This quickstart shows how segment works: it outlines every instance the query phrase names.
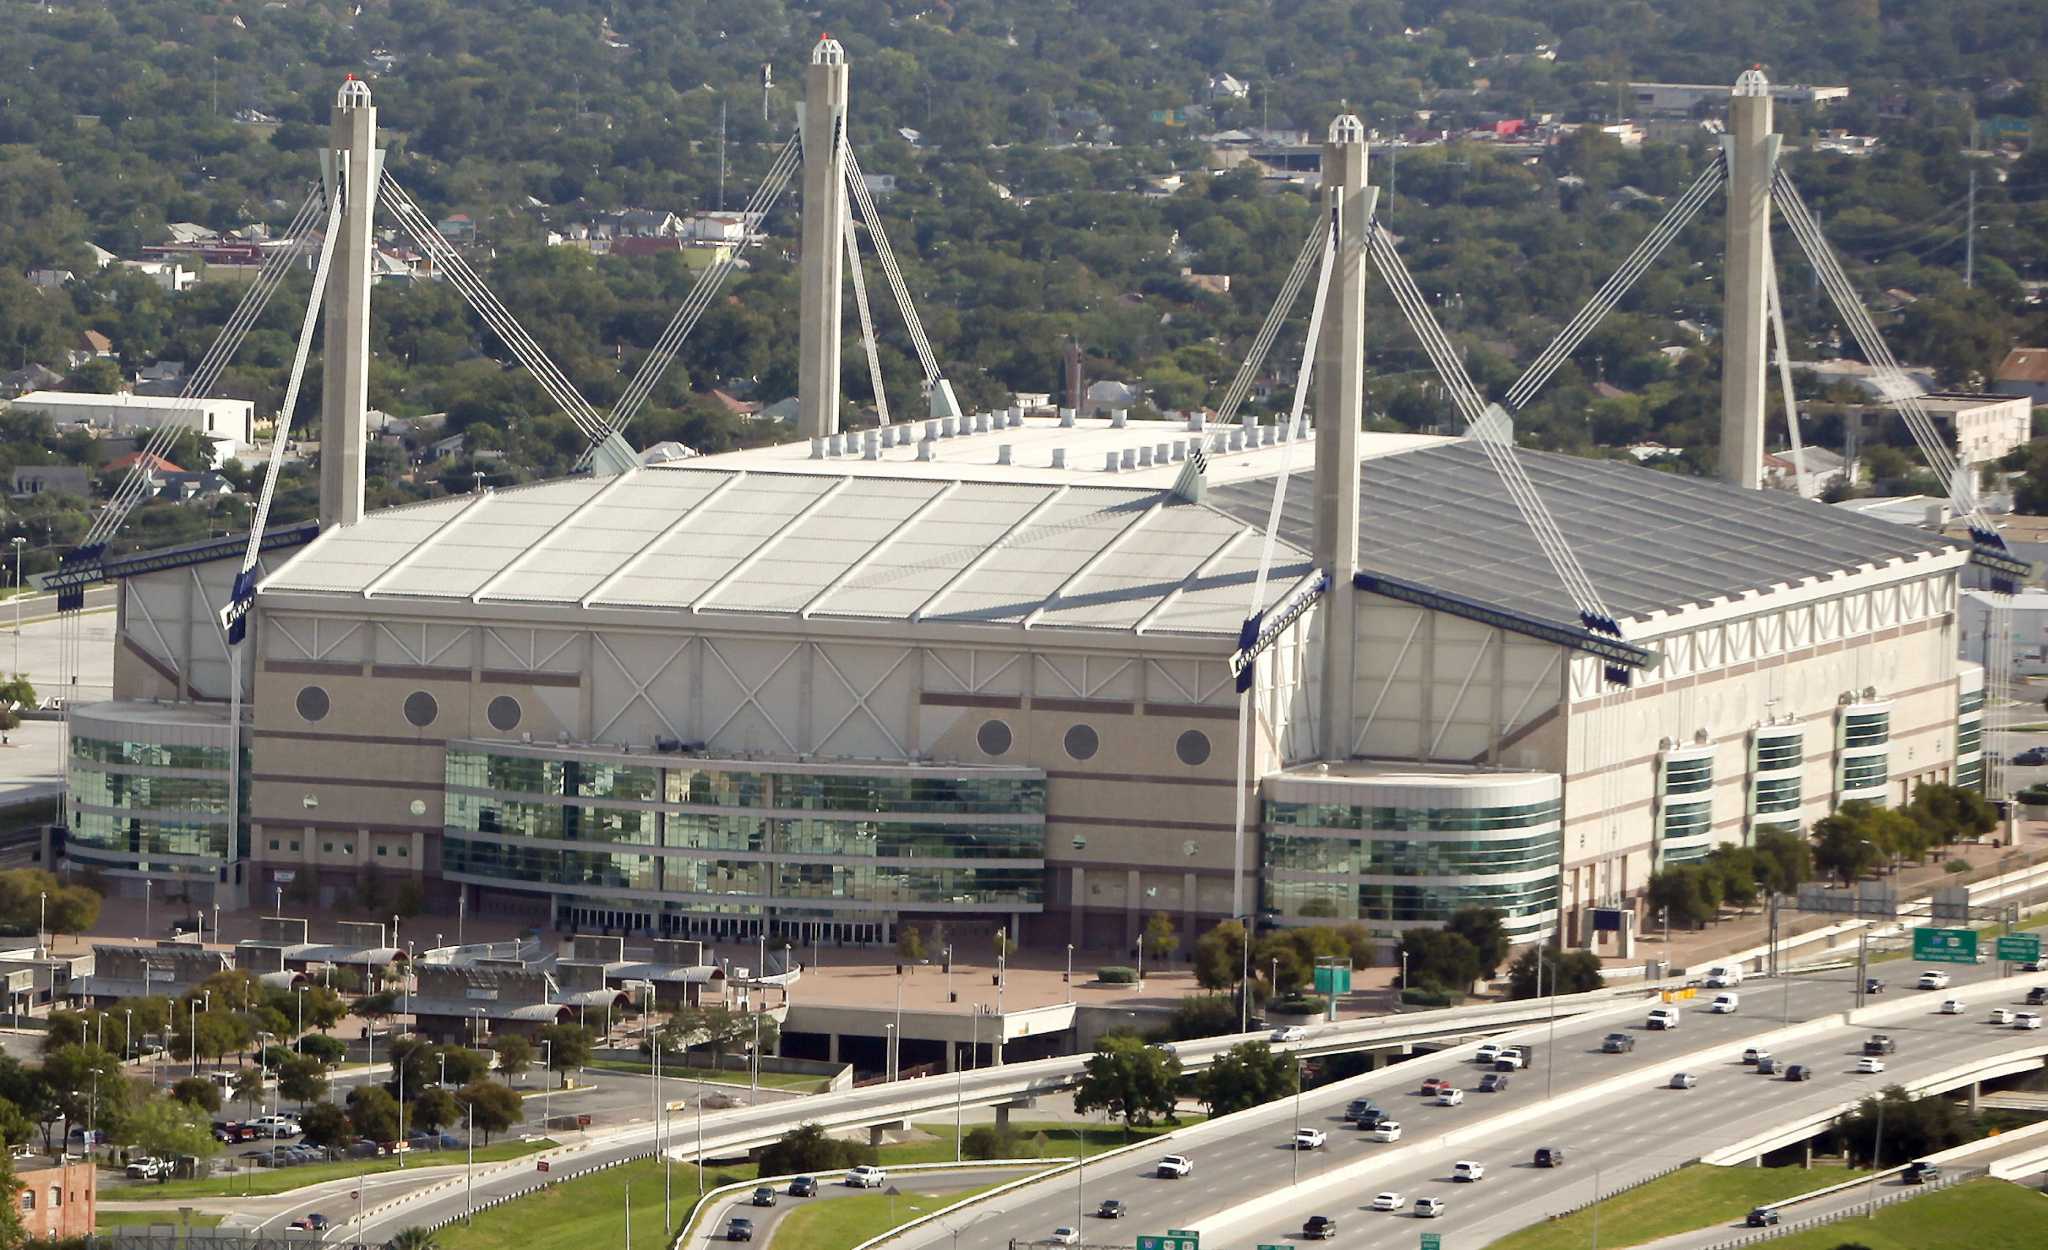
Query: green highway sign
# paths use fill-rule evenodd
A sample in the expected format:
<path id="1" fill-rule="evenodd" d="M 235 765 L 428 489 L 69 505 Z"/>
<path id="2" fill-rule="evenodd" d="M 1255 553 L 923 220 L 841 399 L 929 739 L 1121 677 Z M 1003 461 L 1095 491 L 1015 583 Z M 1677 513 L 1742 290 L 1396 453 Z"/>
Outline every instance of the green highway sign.
<path id="1" fill-rule="evenodd" d="M 1352 988 L 1352 969 L 1348 966 L 1323 964 L 1315 967 L 1313 971 L 1314 988 L 1317 993 L 1325 995 L 1338 995 L 1350 993 Z"/>
<path id="2" fill-rule="evenodd" d="M 1441 1238 L 1439 1234 L 1433 1233 L 1422 1233 L 1420 1250 L 1441 1250 Z"/>
<path id="3" fill-rule="evenodd" d="M 1975 963 L 1977 954 L 1977 934 L 1971 929 L 1921 927 L 1914 930 L 1912 958 L 1919 962 Z"/>
<path id="4" fill-rule="evenodd" d="M 2040 959 L 2040 937 L 2034 934 L 2012 934 L 1998 937 L 1995 944 L 1996 956 L 2000 961 L 2013 962 L 2034 962 Z"/>
<path id="5" fill-rule="evenodd" d="M 1186 1230 L 1170 1230 L 1166 1235 L 1140 1236 L 1136 1238 L 1137 1250 L 1199 1250 L 1199 1234 Z"/>

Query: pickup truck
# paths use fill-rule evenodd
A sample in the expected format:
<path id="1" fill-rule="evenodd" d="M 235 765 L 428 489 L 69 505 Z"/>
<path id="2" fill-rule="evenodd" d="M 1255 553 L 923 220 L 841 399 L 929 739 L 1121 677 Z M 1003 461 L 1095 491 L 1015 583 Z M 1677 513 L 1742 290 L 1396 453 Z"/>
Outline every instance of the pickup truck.
<path id="1" fill-rule="evenodd" d="M 1887 1034 L 1880 1033 L 1872 1035 L 1863 1042 L 1862 1053 L 1867 1056 L 1881 1056 L 1897 1053 L 1897 1041 Z"/>

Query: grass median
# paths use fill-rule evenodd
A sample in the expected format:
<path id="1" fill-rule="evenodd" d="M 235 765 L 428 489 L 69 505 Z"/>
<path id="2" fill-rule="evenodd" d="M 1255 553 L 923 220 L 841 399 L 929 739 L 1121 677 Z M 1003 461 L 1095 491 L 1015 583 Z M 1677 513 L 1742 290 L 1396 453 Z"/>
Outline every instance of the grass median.
<path id="1" fill-rule="evenodd" d="M 700 1082 L 747 1087 L 750 1083 L 750 1075 L 744 1071 L 690 1067 L 679 1068 L 664 1064 L 662 1074 L 663 1081 Z M 829 1080 L 817 1076 L 799 1073 L 761 1072 L 758 1078 L 762 1088 L 809 1093 L 823 1092 L 829 1087 Z M 642 1059 L 594 1059 L 584 1067 L 601 1071 L 650 1076 L 652 1066 Z"/>
<path id="2" fill-rule="evenodd" d="M 775 1225 L 770 1241 L 773 1250 L 849 1250 L 915 1217 L 935 1212 L 994 1186 L 980 1185 L 938 1193 L 865 1194 L 840 1197 L 794 1210 Z"/>
<path id="3" fill-rule="evenodd" d="M 1980 1179 L 1880 1209 L 1871 1217 L 1855 1216 L 1770 1241 L 1771 1250 L 1832 1250 L 1851 1243 L 1872 1250 L 2038 1250 L 2048 1239 L 2048 1198 L 2029 1188 L 2006 1181 Z"/>
<path id="4" fill-rule="evenodd" d="M 1600 1202 L 1598 1223 L 1601 1246 L 1627 1247 L 1741 1218 L 1750 1210 L 1866 1174 L 1846 1167 L 1782 1168 L 1720 1167 L 1698 1163 Z M 1591 1208 L 1525 1228 L 1493 1242 L 1487 1250 L 1578 1250 L 1590 1244 L 1593 1216 Z M 1590 1197 L 1594 1177 L 1593 1168 L 1579 1162 L 1558 1176 L 1557 1188 L 1567 1193 L 1578 1191 Z"/>
<path id="5" fill-rule="evenodd" d="M 100 1196 L 109 1200 L 155 1201 L 194 1198 L 275 1195 L 333 1180 L 400 1170 L 395 1159 L 375 1158 L 257 1170 L 195 1180 L 172 1180 L 159 1185 L 145 1184 L 105 1188 Z M 503 1162 L 557 1146 L 551 1138 L 533 1141 L 502 1142 L 477 1149 L 473 1160 L 478 1164 Z M 465 1150 L 409 1153 L 406 1166 L 410 1168 L 461 1166 L 470 1158 Z"/>
<path id="6" fill-rule="evenodd" d="M 95 1232 L 104 1232 L 123 1227 L 137 1228 L 155 1225 L 167 1225 L 176 1227 L 209 1228 L 217 1227 L 224 1217 L 218 1213 L 191 1212 L 189 1220 L 176 1208 L 165 1208 L 160 1210 L 133 1210 L 119 1211 L 97 1210 L 95 1218 Z"/>

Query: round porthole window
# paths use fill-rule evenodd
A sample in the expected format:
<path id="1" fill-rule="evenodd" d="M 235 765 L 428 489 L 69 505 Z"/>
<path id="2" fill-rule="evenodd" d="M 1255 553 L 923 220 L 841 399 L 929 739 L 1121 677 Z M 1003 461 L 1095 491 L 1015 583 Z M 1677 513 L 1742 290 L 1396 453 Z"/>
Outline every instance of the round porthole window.
<path id="1" fill-rule="evenodd" d="M 405 717 L 409 723 L 416 727 L 424 728 L 433 724 L 438 714 L 438 705 L 433 695 L 424 691 L 416 691 L 406 698 L 403 709 Z"/>
<path id="2" fill-rule="evenodd" d="M 427 806 L 424 800 L 415 798 L 409 803 L 409 811 L 416 816 L 421 816 L 426 814 Z"/>
<path id="3" fill-rule="evenodd" d="M 1206 735 L 1196 730 L 1188 730 L 1180 735 L 1176 743 L 1176 755 L 1182 764 L 1192 767 L 1199 766 L 1207 762 L 1211 754 L 1211 744 Z"/>
<path id="4" fill-rule="evenodd" d="M 517 700 L 509 695 L 501 695 L 492 699 L 487 707 L 487 720 L 492 727 L 501 732 L 509 732 L 515 729 L 522 719 L 522 710 Z"/>
<path id="5" fill-rule="evenodd" d="M 976 738 L 977 744 L 982 753 L 991 756 L 1001 756 L 1007 753 L 1013 744 L 1013 734 L 1011 728 L 1002 720 L 990 720 L 983 723 L 978 729 Z"/>
<path id="6" fill-rule="evenodd" d="M 1064 736 L 1064 747 L 1067 754 L 1076 761 L 1084 761 L 1093 757 L 1099 748 L 1099 740 L 1096 732 L 1090 725 L 1078 724 L 1071 727 Z"/>
<path id="7" fill-rule="evenodd" d="M 321 687 L 313 685 L 301 688 L 296 697 L 296 710 L 302 719 L 310 723 L 322 720 L 330 710 L 330 699 L 328 693 Z"/>

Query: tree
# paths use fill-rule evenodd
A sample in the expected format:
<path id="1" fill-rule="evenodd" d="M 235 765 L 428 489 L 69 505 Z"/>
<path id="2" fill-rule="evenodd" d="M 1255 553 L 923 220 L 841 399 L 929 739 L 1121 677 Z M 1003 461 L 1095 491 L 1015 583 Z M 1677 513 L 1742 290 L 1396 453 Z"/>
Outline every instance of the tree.
<path id="1" fill-rule="evenodd" d="M 1870 836 L 1872 805 L 1862 800 L 1853 800 L 1842 804 L 1838 811 L 1816 822 L 1813 831 L 1813 861 L 1818 868 L 1847 886 L 1876 867 L 1883 857 L 1883 852 Z"/>
<path id="2" fill-rule="evenodd" d="M 1930 846 L 1947 846 L 1961 840 L 1980 837 L 1998 828 L 1997 810 L 1976 790 L 1943 784 L 1923 783 L 1915 788 L 1912 800 L 1904 810 L 1923 830 Z"/>
<path id="3" fill-rule="evenodd" d="M 839 1169 L 874 1162 L 875 1156 L 873 1150 L 860 1144 L 831 1137 L 817 1123 L 804 1123 L 786 1133 L 775 1142 L 764 1148 L 759 1158 L 757 1172 L 763 1176 L 798 1174 Z"/>
<path id="4" fill-rule="evenodd" d="M 322 1064 L 310 1058 L 301 1057 L 288 1060 L 279 1069 L 278 1089 L 280 1096 L 296 1101 L 303 1110 L 307 1105 L 324 1099 L 328 1091 L 329 1083 Z"/>
<path id="5" fill-rule="evenodd" d="M 57 1112 L 69 1124 L 106 1123 L 117 1122 L 130 1101 L 131 1088 L 118 1058 L 99 1048 L 87 1045 L 66 1045 L 45 1058 L 41 1073 Z"/>
<path id="6" fill-rule="evenodd" d="M 387 1242 L 386 1250 L 442 1250 L 437 1231 L 421 1226 L 413 1226 L 402 1230 Z"/>
<path id="7" fill-rule="evenodd" d="M 1019 1135 L 1013 1130 L 989 1125 L 980 1125 L 968 1130 L 961 1141 L 962 1152 L 967 1158 L 980 1160 L 997 1159 L 1010 1159 L 1020 1157 Z"/>
<path id="8" fill-rule="evenodd" d="M 1479 970 L 1478 979 L 1491 980 L 1508 957 L 1510 945 L 1504 922 L 1504 914 L 1498 909 L 1482 907 L 1461 907 L 1453 912 L 1446 923 L 1447 931 L 1463 936 L 1473 947 L 1477 955 Z"/>
<path id="9" fill-rule="evenodd" d="M 1461 934 L 1433 928 L 1414 928 L 1403 932 L 1402 951 L 1405 957 L 1406 973 L 1403 989 L 1412 986 L 1467 993 L 1479 977 L 1481 966 L 1478 952 L 1471 942 Z"/>
<path id="10" fill-rule="evenodd" d="M 439 1049 L 437 1056 L 436 1078 L 441 1070 L 440 1060 L 445 1059 L 446 1084 L 458 1087 L 480 1079 L 488 1077 L 492 1064 L 492 1056 L 490 1052 L 454 1046 Z"/>
<path id="11" fill-rule="evenodd" d="M 1175 1006 L 1168 1031 L 1174 1039 L 1188 1039 L 1223 1035 L 1239 1032 L 1242 1018 L 1239 1005 L 1234 996 L 1218 994 L 1184 996 Z"/>
<path id="12" fill-rule="evenodd" d="M 45 1032 L 40 1045 L 41 1053 L 48 1054 L 63 1046 L 83 1044 L 87 1039 L 87 1017 L 84 1013 L 61 1009 L 50 1011 Z"/>
<path id="13" fill-rule="evenodd" d="M 181 1099 L 150 1099 L 132 1111 L 125 1119 L 125 1135 L 142 1153 L 163 1158 L 176 1158 L 181 1156 L 210 1157 L 220 1151 L 220 1145 L 213 1136 L 210 1123 L 205 1112 Z"/>
<path id="14" fill-rule="evenodd" d="M 82 885 L 62 885 L 48 897 L 45 922 L 52 937 L 64 934 L 81 934 L 90 931 L 97 923 L 103 901 L 99 893 Z"/>
<path id="15" fill-rule="evenodd" d="M 913 966 L 926 958 L 924 939 L 920 930 L 914 925 L 906 925 L 899 932 L 896 945 L 896 951 L 901 961 Z"/>
<path id="16" fill-rule="evenodd" d="M 1723 901 L 1735 906 L 1745 908 L 1756 904 L 1762 869 L 1756 852 L 1753 848 L 1723 843 L 1712 849 L 1703 862 L 1718 877 Z"/>
<path id="17" fill-rule="evenodd" d="M 432 1134 L 462 1119 L 464 1111 L 449 1091 L 439 1087 L 428 1087 L 412 1103 L 408 1119 L 411 1127 Z"/>
<path id="18" fill-rule="evenodd" d="M 1246 934 L 1244 926 L 1238 920 L 1227 920 L 1217 924 L 1196 940 L 1193 959 L 1196 982 L 1201 988 L 1213 990 L 1229 989 L 1237 986 L 1243 973 L 1246 955 Z"/>
<path id="19" fill-rule="evenodd" d="M 506 1034 L 497 1038 L 494 1045 L 498 1070 L 508 1081 L 515 1080 L 526 1072 L 533 1062 L 534 1049 L 526 1037 L 516 1034 Z"/>
<path id="20" fill-rule="evenodd" d="M 380 1086 L 358 1086 L 350 1091 L 347 1100 L 347 1114 L 351 1126 L 357 1135 L 377 1142 L 395 1141 L 399 1135 L 398 1103 L 391 1094 Z"/>
<path id="21" fill-rule="evenodd" d="M 19 1146 L 28 1142 L 35 1133 L 35 1125 L 19 1106 L 9 1099 L 0 1096 L 0 1140 L 11 1146 Z M 0 1239 L 0 1246 L 8 1243 Z"/>
<path id="22" fill-rule="evenodd" d="M 314 986 L 305 990 L 299 997 L 303 1007 L 305 1021 L 310 1026 L 324 1031 L 332 1028 L 348 1014 L 348 1005 L 341 995 L 324 986 Z"/>
<path id="23" fill-rule="evenodd" d="M 1142 940 L 1145 954 L 1148 958 L 1162 964 L 1170 960 L 1179 947 L 1179 935 L 1171 917 L 1165 911 L 1156 911 L 1147 919 Z"/>
<path id="24" fill-rule="evenodd" d="M 344 1147 L 354 1139 L 353 1125 L 346 1113 L 332 1102 L 316 1101 L 309 1107 L 303 1107 L 300 1123 L 305 1144 L 323 1147 Z"/>
<path id="25" fill-rule="evenodd" d="M 1074 1095 L 1074 1107 L 1082 1115 L 1100 1109 L 1132 1126 L 1147 1126 L 1160 1117 L 1175 1123 L 1175 1085 L 1180 1075 L 1179 1059 L 1129 1036 L 1104 1037 L 1099 1050 L 1088 1058 Z"/>
<path id="26" fill-rule="evenodd" d="M 455 1099 L 464 1108 L 469 1123 L 475 1132 L 480 1132 L 486 1145 L 494 1133 L 504 1132 L 520 1122 L 523 1117 L 523 1101 L 517 1093 L 501 1083 L 480 1079 L 464 1086 L 456 1092 Z"/>
<path id="27" fill-rule="evenodd" d="M 1771 892 L 1785 894 L 1795 893 L 1801 883 L 1814 878 L 1813 846 L 1806 838 L 1788 831 L 1775 830 L 1758 834 L 1754 847 L 1761 885 Z"/>
<path id="28" fill-rule="evenodd" d="M 1249 1041 L 1233 1047 L 1215 1060 L 1211 1067 L 1198 1076 L 1195 1083 L 1197 1097 L 1207 1106 L 1211 1118 L 1265 1103 L 1293 1094 L 1298 1087 L 1299 1069 L 1292 1057 L 1276 1054 L 1265 1041 Z"/>
<path id="29" fill-rule="evenodd" d="M 180 1078 L 171 1088 L 170 1097 L 208 1114 L 220 1111 L 222 1101 L 219 1086 L 211 1080 L 198 1077 Z"/>
<path id="30" fill-rule="evenodd" d="M 353 1014 L 375 1023 L 396 1014 L 399 1004 L 399 995 L 393 991 L 380 991 L 359 997 L 353 1006 Z"/>
<path id="31" fill-rule="evenodd" d="M 251 1068 L 245 1067 L 235 1074 L 232 1091 L 236 1100 L 253 1113 L 262 1103 L 266 1090 L 267 1078 L 265 1069 L 261 1067 Z M 217 1105 L 210 1110 L 219 1110 Z"/>
<path id="32" fill-rule="evenodd" d="M 316 1060 L 324 1066 L 333 1067 L 345 1058 L 347 1049 L 345 1042 L 325 1034 L 307 1034 L 297 1040 L 297 1050 L 303 1056 Z"/>
<path id="33" fill-rule="evenodd" d="M 546 1051 L 548 1067 L 560 1075 L 561 1086 L 565 1088 L 567 1071 L 585 1066 L 589 1061 L 593 1046 L 593 1037 L 589 1030 L 580 1026 L 567 1024 L 546 1025 L 540 1032 L 541 1041 L 549 1044 Z"/>
<path id="34" fill-rule="evenodd" d="M 1538 968 L 1541 963 L 1541 994 L 1547 996 L 1554 992 L 1561 995 L 1590 992 L 1602 987 L 1601 962 L 1597 956 L 1586 950 L 1571 950 L 1560 953 L 1548 945 L 1526 947 L 1509 966 L 1509 989 L 1512 1000 L 1538 997 Z"/>
<path id="35" fill-rule="evenodd" d="M 1711 873 L 1699 864 L 1678 864 L 1653 873 L 1646 884 L 1645 898 L 1653 912 L 1661 912 L 1668 924 L 1701 928 L 1717 917 L 1722 887 L 1718 872 Z"/>
<path id="36" fill-rule="evenodd" d="M 1962 1106 L 1938 1095 L 1913 1098 L 1896 1084 L 1866 1098 L 1836 1119 L 1834 1130 L 1851 1160 L 1860 1166 L 1869 1166 L 1876 1150 L 1876 1158 L 1894 1163 L 1925 1156 L 1961 1144 L 1975 1136 L 1971 1117 Z M 1879 1138 L 1879 1120 L 1883 1131 Z"/>

